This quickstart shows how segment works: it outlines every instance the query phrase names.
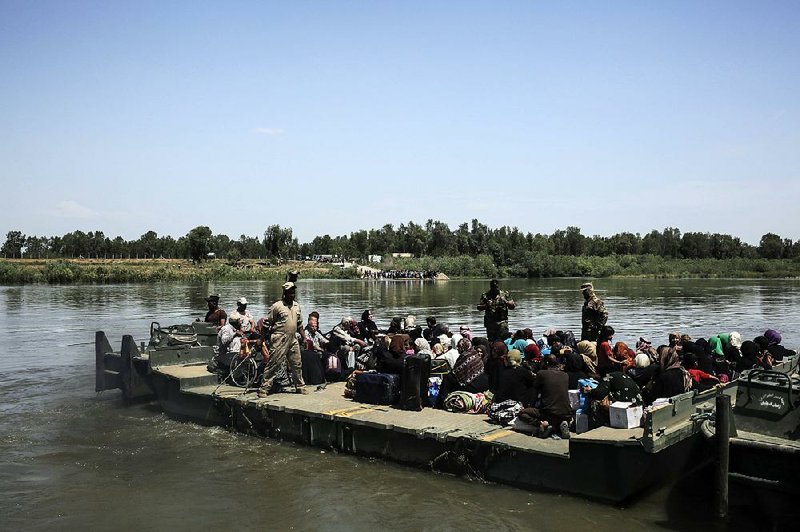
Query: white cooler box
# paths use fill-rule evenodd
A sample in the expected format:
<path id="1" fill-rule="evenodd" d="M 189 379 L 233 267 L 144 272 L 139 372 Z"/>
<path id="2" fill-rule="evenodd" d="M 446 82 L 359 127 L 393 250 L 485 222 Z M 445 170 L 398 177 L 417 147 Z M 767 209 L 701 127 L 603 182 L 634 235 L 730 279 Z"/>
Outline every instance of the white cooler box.
<path id="1" fill-rule="evenodd" d="M 633 403 L 617 401 L 611 404 L 609 410 L 611 427 L 616 428 L 635 428 L 640 426 L 643 413 L 643 406 L 631 406 Z"/>

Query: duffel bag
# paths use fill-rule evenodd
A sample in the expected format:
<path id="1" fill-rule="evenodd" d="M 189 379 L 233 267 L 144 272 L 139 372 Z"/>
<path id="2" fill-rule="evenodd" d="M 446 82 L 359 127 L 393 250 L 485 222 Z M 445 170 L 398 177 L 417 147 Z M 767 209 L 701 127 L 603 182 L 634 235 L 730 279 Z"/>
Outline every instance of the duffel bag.
<path id="1" fill-rule="evenodd" d="M 394 374 L 380 373 L 361 373 L 356 376 L 355 400 L 364 403 L 382 405 L 389 405 L 393 404 L 397 401 L 399 394 L 399 376 Z"/>

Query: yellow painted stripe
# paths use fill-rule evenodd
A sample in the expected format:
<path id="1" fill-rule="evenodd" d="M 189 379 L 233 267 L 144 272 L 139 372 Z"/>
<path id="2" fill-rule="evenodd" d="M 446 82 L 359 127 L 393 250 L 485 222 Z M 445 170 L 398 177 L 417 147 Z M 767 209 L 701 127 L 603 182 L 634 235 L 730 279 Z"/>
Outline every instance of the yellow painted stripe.
<path id="1" fill-rule="evenodd" d="M 368 412 L 373 411 L 377 409 L 376 407 L 364 407 L 358 409 L 346 412 L 344 412 L 339 416 L 342 417 L 349 417 L 354 415 Z"/>
<path id="2" fill-rule="evenodd" d="M 482 441 L 489 442 L 496 440 L 515 433 L 515 431 L 506 429 L 504 430 L 499 430 L 486 435 L 481 438 Z"/>
<path id="3" fill-rule="evenodd" d="M 323 411 L 322 414 L 327 415 L 331 415 L 333 416 L 338 415 L 349 410 L 357 409 L 361 408 L 360 406 L 358 407 L 350 407 L 338 409 L 331 410 L 327 411 Z"/>

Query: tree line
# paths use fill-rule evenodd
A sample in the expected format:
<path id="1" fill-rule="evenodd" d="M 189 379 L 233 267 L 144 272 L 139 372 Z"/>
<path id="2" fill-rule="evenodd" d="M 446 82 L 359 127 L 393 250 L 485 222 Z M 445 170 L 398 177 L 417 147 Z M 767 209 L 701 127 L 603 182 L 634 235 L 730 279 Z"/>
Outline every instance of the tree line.
<path id="1" fill-rule="evenodd" d="M 469 223 L 463 223 L 453 230 L 445 222 L 429 220 L 423 225 L 410 222 L 394 227 L 391 223 L 377 229 L 361 230 L 334 237 L 329 235 L 317 236 L 310 242 L 300 244 L 290 228 L 271 224 L 261 236 L 241 236 L 235 240 L 223 234 L 213 234 L 208 226 L 198 226 L 177 239 L 150 231 L 135 240 L 126 240 L 119 236 L 112 239 L 100 231 L 74 231 L 59 237 L 26 236 L 20 231 L 9 231 L 0 252 L 6 258 L 182 258 L 200 261 L 213 257 L 231 260 L 250 259 L 311 257 L 317 255 L 332 255 L 362 260 L 369 255 L 386 255 L 396 252 L 412 253 L 416 256 L 445 257 L 463 255 L 475 257 L 480 255 L 490 257 L 498 267 L 515 265 L 523 255 L 549 256 L 600 257 L 628 255 L 650 255 L 674 259 L 800 259 L 800 243 L 770 232 L 762 236 L 756 247 L 728 234 L 695 232 L 684 233 L 673 227 L 652 231 L 644 235 L 624 232 L 611 236 L 583 235 L 579 227 L 571 226 L 548 235 L 521 231 L 515 227 L 491 228 L 474 219 Z"/>

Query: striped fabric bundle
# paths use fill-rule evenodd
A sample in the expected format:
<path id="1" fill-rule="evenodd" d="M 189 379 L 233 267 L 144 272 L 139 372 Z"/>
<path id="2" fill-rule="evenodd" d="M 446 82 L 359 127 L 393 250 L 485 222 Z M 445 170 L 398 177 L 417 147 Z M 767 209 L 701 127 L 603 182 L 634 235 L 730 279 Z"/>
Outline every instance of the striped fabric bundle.
<path id="1" fill-rule="evenodd" d="M 449 394 L 444 401 L 444 406 L 447 411 L 453 412 L 473 414 L 482 414 L 487 412 L 490 405 L 490 400 L 482 393 L 472 393 L 464 391 L 457 391 Z"/>

